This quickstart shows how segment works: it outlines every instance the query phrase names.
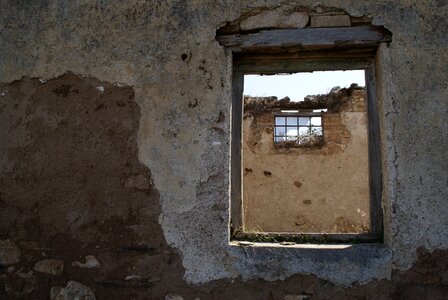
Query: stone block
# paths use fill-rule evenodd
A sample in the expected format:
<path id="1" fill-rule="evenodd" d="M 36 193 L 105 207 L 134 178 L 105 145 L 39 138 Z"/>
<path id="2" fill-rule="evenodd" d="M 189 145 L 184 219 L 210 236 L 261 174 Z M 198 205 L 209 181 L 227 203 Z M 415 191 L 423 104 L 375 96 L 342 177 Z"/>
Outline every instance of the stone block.
<path id="1" fill-rule="evenodd" d="M 309 18 L 309 14 L 305 12 L 288 12 L 284 10 L 280 9 L 276 9 L 276 10 L 264 12 L 247 18 L 241 21 L 240 25 L 240 29 L 244 31 L 251 30 L 267 28 L 304 28 L 308 23 Z"/>
<path id="2" fill-rule="evenodd" d="M 45 259 L 36 263 L 34 267 L 34 271 L 51 275 L 61 275 L 63 271 L 64 265 L 63 261 L 55 259 Z"/>
<path id="3" fill-rule="evenodd" d="M 351 21 L 349 16 L 347 15 L 313 15 L 315 16 L 311 16 L 311 27 L 347 27 L 351 26 Z"/>

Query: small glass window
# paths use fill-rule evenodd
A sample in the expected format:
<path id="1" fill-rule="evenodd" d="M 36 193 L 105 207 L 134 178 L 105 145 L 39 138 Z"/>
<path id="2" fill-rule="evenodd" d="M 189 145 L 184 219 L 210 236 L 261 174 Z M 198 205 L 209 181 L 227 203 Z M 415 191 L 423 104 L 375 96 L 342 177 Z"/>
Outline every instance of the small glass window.
<path id="1" fill-rule="evenodd" d="M 312 116 L 307 116 L 302 113 L 301 114 L 295 113 L 288 113 L 287 116 L 275 116 L 274 133 L 274 142 L 279 145 L 286 142 L 287 145 L 306 146 L 318 145 L 323 141 L 322 116 L 315 116 L 315 113 L 312 113 Z"/>

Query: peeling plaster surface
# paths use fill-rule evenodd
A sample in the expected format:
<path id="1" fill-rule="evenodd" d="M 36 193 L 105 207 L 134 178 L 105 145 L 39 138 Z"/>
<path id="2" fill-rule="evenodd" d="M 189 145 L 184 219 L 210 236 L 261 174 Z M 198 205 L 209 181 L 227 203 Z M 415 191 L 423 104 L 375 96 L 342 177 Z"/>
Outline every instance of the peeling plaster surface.
<path id="1" fill-rule="evenodd" d="M 398 0 L 364 1 L 320 0 L 319 5 L 344 9 L 353 16 L 371 16 L 374 24 L 383 25 L 393 33 L 393 44 L 380 50 L 378 65 L 379 69 L 381 138 L 383 152 L 385 231 L 386 246 L 362 246 L 331 253 L 318 249 L 308 251 L 272 248 L 242 248 L 228 245 L 229 143 L 231 90 L 230 59 L 215 40 L 215 29 L 252 11 L 271 9 L 279 5 L 314 8 L 316 1 L 177 1 L 134 1 L 81 2 L 55 1 L 18 2 L 2 1 L 0 5 L 0 82 L 10 82 L 25 76 L 50 79 L 69 71 L 105 81 L 133 86 L 141 112 L 138 142 L 140 161 L 150 168 L 155 187 L 160 194 L 161 208 L 160 221 L 166 241 L 180 252 L 187 282 L 198 284 L 221 278 L 240 276 L 245 279 L 262 278 L 268 280 L 283 279 L 296 273 L 310 273 L 340 284 L 350 284 L 388 277 L 392 267 L 401 270 L 409 268 L 416 259 L 416 249 L 422 247 L 431 250 L 448 247 L 447 161 L 445 153 L 448 145 L 447 100 L 448 52 L 447 27 L 448 4 L 441 0 L 425 1 Z"/>

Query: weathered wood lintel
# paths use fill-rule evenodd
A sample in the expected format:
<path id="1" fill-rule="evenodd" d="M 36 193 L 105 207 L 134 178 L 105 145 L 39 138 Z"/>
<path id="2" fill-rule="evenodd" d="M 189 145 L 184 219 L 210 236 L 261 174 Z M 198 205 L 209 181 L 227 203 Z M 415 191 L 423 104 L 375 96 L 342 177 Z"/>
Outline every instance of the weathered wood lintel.
<path id="1" fill-rule="evenodd" d="M 242 187 L 242 129 L 243 103 L 244 73 L 239 71 L 234 71 L 232 78 L 233 83 L 232 98 L 232 122 L 231 153 L 232 157 L 231 162 L 231 235 L 235 231 L 241 230 L 243 226 L 243 210 Z"/>
<path id="2" fill-rule="evenodd" d="M 336 70 L 360 70 L 369 68 L 372 64 L 375 56 L 377 47 L 355 47 L 353 48 L 309 50 L 300 50 L 293 52 L 265 52 L 261 53 L 255 52 L 244 52 L 234 53 L 234 61 L 233 70 L 242 70 L 246 74 L 272 74 L 283 73 L 306 72 Z"/>
<path id="3" fill-rule="evenodd" d="M 234 65 L 234 70 L 244 71 L 244 74 L 270 74 L 304 72 L 322 71 L 335 70 L 360 70 L 369 68 L 372 63 L 372 59 L 366 58 L 355 58 L 353 59 L 342 58 L 338 59 L 298 59 L 262 61 L 264 60 L 257 61 L 247 60 L 235 60 Z"/>
<path id="4" fill-rule="evenodd" d="M 316 49 L 352 47 L 355 46 L 376 46 L 383 42 L 392 42 L 392 35 L 390 31 L 381 26 L 360 26 L 356 27 L 317 28 L 264 30 L 256 33 L 244 34 L 223 35 L 217 36 L 217 40 L 222 46 L 235 52 L 266 51 L 274 51 L 287 49 L 289 51 L 300 49 Z"/>

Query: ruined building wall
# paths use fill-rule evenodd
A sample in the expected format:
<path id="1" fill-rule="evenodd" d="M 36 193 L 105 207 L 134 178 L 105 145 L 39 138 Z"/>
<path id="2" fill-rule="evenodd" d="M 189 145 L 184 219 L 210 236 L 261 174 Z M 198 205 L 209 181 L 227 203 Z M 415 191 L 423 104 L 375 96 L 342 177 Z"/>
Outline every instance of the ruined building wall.
<path id="1" fill-rule="evenodd" d="M 349 96 L 338 91 L 328 95 L 341 103 L 340 107 L 323 113 L 322 118 L 324 137 L 324 144 L 304 148 L 290 147 L 274 144 L 274 111 L 268 109 L 262 110 L 244 109 L 243 134 L 243 203 L 245 231 L 260 232 L 329 232 L 359 233 L 368 231 L 370 227 L 370 207 L 368 171 L 367 121 L 365 89 L 349 89 Z"/>
<path id="2" fill-rule="evenodd" d="M 0 1 L 0 298 L 47 299 L 53 294 L 95 294 L 97 299 L 208 299 L 426 299 L 445 299 L 447 292 L 448 247 L 447 164 L 447 86 L 448 52 L 447 27 L 448 4 L 442 0 L 350 1 L 343 0 L 257 1 L 218 0 L 214 1 L 90 1 L 7 1 Z M 383 203 L 385 242 L 381 245 L 350 245 L 345 247 L 252 245 L 248 246 L 229 244 L 229 176 L 232 73 L 231 55 L 216 42 L 216 30 L 228 24 L 245 24 L 243 28 L 292 26 L 282 21 L 294 19 L 293 26 L 310 26 L 316 15 L 323 15 L 325 20 L 342 19 L 344 27 L 371 23 L 384 26 L 393 33 L 393 42 L 378 49 L 376 83 L 379 112 L 383 181 Z"/>

